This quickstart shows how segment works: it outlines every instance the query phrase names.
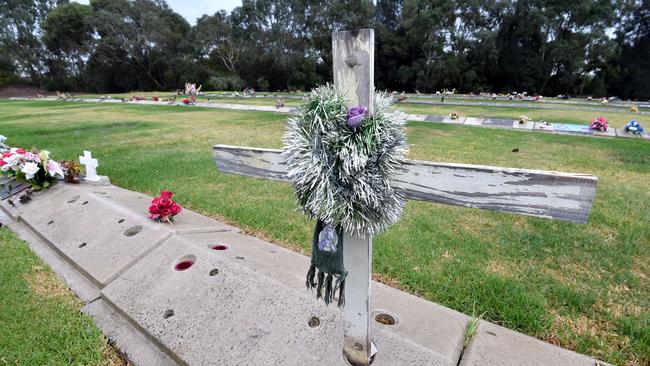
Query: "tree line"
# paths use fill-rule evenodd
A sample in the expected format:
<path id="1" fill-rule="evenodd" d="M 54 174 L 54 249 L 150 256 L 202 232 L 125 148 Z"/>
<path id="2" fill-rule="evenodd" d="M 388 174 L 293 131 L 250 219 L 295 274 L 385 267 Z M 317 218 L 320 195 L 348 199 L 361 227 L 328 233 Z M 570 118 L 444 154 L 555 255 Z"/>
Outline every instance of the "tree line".
<path id="1" fill-rule="evenodd" d="M 51 90 L 96 92 L 101 93 L 137 90 L 173 90 L 188 82 L 202 84 L 204 89 L 233 90 L 251 87 L 261 91 L 306 90 L 331 79 L 331 31 L 374 27 L 376 40 L 375 71 L 376 86 L 381 89 L 428 92 L 449 89 L 465 92 L 496 92 L 525 91 L 529 93 L 607 96 L 650 99 L 650 0 L 243 0 L 240 7 L 203 16 L 192 26 L 162 0 L 92 0 L 86 5 L 60 0 L 0 0 L 0 85 L 25 80 Z"/>

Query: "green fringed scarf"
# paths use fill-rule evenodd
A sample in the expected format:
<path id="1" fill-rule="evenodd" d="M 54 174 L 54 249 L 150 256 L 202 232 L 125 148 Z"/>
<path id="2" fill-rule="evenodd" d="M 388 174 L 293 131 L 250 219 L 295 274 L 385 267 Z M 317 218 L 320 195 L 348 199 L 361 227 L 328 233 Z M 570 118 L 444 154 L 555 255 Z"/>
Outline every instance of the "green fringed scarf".
<path id="1" fill-rule="evenodd" d="M 335 228 L 324 224 L 320 219 L 316 224 L 313 236 L 312 249 L 311 265 L 308 272 L 306 284 L 309 289 L 316 288 L 317 298 L 323 298 L 325 303 L 329 305 L 334 298 L 338 289 L 338 307 L 343 306 L 345 301 L 344 293 L 345 289 L 345 281 L 347 274 L 344 267 L 343 256 L 343 231 L 340 225 Z"/>

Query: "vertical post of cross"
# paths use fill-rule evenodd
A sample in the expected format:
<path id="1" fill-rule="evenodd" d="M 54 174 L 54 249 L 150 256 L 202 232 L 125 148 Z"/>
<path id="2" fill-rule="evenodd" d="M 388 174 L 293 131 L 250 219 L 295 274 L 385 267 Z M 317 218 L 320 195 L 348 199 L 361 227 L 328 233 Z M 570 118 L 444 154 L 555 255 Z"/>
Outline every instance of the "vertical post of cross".
<path id="1" fill-rule="evenodd" d="M 344 346 L 343 353 L 351 364 L 357 366 L 365 366 L 369 365 L 376 350 L 372 341 L 370 332 L 371 310 L 372 240 L 372 236 L 362 237 L 344 232 L 344 264 L 348 273 L 345 290 L 345 304 L 343 312 L 344 324 Z M 374 91 L 374 32 L 371 28 L 355 31 L 333 32 L 332 41 L 333 75 L 334 85 L 347 95 L 348 107 L 362 106 L 367 108 L 369 113 L 373 113 Z"/>

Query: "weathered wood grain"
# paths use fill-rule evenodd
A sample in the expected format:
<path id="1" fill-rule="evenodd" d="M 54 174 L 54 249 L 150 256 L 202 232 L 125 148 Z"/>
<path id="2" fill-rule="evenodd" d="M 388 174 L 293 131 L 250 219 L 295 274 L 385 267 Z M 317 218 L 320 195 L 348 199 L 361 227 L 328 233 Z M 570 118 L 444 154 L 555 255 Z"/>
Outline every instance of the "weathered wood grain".
<path id="1" fill-rule="evenodd" d="M 347 303 L 343 309 L 344 329 L 344 343 L 343 352 L 349 363 L 355 366 L 369 366 L 375 350 L 373 346 L 370 327 L 372 306 L 371 291 L 372 269 L 372 237 L 358 237 L 351 233 L 344 232 L 345 241 L 348 245 L 344 245 L 343 252 L 344 264 L 349 273 L 346 281 L 345 292 Z M 374 92 L 374 32 L 371 28 L 357 31 L 350 31 L 334 32 L 332 36 L 333 71 L 334 85 L 346 94 L 346 106 L 351 107 L 363 106 L 367 108 L 369 114 L 373 114 Z"/>
<path id="2" fill-rule="evenodd" d="M 333 77 L 334 85 L 346 94 L 348 106 L 365 106 L 369 111 L 373 111 L 374 91 L 374 30 L 370 29 L 362 29 L 357 31 L 340 31 L 332 33 L 332 43 Z"/>
<path id="3" fill-rule="evenodd" d="M 407 160 L 393 178 L 394 185 L 405 191 L 407 198 L 411 199 L 504 212 L 582 223 L 586 223 L 596 192 L 597 177 L 589 175 L 473 165 L 469 165 Z M 216 164 L 220 171 L 235 174 L 289 182 L 285 174 L 285 163 L 280 150 L 222 145 L 215 145 L 213 149 Z"/>

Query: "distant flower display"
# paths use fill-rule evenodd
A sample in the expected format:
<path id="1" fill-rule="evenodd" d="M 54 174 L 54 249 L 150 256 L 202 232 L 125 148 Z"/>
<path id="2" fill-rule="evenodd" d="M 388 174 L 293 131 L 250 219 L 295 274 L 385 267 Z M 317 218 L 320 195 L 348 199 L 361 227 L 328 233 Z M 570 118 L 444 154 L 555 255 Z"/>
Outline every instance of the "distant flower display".
<path id="1" fill-rule="evenodd" d="M 644 130 L 642 126 L 635 120 L 630 120 L 624 127 L 624 131 L 628 133 L 640 135 L 644 135 Z"/>
<path id="2" fill-rule="evenodd" d="M 593 130 L 605 132 L 608 128 L 608 120 L 601 116 L 600 117 L 594 118 L 590 126 L 590 129 Z"/>

